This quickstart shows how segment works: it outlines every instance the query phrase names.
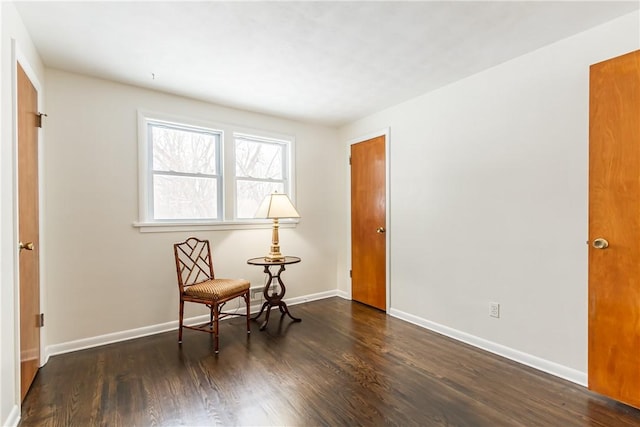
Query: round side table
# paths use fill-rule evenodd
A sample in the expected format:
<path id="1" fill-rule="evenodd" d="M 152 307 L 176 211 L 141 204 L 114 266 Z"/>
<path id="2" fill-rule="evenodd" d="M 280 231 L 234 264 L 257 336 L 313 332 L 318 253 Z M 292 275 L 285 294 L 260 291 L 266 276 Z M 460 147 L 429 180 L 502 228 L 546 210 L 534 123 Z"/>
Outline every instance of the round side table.
<path id="1" fill-rule="evenodd" d="M 287 315 L 295 322 L 301 322 L 302 319 L 293 316 L 290 312 L 283 298 L 286 292 L 286 288 L 280 274 L 285 271 L 285 266 L 301 262 L 300 257 L 287 256 L 280 260 L 269 261 L 262 257 L 248 259 L 247 263 L 251 265 L 263 266 L 265 274 L 267 274 L 267 279 L 263 293 L 265 300 L 258 314 L 251 319 L 256 321 L 266 309 L 266 317 L 259 329 L 264 330 L 268 324 L 270 312 L 273 307 L 278 307 L 282 316 Z M 276 271 L 272 273 L 271 267 L 279 267 Z M 269 292 L 275 282 L 278 286 L 274 286 L 270 294 Z"/>

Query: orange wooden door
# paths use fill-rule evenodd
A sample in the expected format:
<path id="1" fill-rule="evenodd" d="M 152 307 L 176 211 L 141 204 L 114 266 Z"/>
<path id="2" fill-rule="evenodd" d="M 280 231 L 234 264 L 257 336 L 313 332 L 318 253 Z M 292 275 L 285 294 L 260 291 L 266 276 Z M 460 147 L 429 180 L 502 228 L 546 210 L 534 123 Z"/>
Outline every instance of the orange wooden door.
<path id="1" fill-rule="evenodd" d="M 589 312 L 588 377 L 589 389 L 640 408 L 640 50 L 592 66 L 590 77 L 590 146 L 589 177 Z"/>
<path id="2" fill-rule="evenodd" d="M 386 308 L 386 185 L 385 135 L 351 145 L 351 227 L 352 249 L 352 299 L 385 311 Z"/>
<path id="3" fill-rule="evenodd" d="M 21 373 L 21 397 L 24 399 L 38 370 L 40 362 L 40 334 L 39 245 L 38 170 L 38 132 L 37 121 L 38 117 L 37 92 L 22 68 L 18 64 L 17 89 L 18 99 L 18 185 L 19 237 L 25 248 L 21 246 L 19 258 L 20 278 L 20 351 Z"/>

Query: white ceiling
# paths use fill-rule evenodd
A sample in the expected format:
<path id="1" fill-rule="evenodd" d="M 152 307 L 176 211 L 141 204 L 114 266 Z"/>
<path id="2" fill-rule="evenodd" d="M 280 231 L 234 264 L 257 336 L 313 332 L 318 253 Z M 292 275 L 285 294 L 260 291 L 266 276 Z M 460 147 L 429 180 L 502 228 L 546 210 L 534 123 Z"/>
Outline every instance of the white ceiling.
<path id="1" fill-rule="evenodd" d="M 637 9 L 640 1 L 623 2 L 603 1 L 540 1 L 468 2 L 446 1 L 401 2 L 393 1 L 361 2 L 135 2 L 131 1 L 109 2 L 16 2 L 16 6 L 46 66 L 168 92 L 238 108 L 306 121 L 337 126 L 401 102 Z"/>

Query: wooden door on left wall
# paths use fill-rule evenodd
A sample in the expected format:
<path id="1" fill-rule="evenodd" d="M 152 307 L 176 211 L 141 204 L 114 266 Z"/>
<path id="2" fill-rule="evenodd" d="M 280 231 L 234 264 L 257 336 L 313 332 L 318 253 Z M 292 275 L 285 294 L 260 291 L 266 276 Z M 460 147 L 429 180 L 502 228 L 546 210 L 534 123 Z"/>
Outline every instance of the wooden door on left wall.
<path id="1" fill-rule="evenodd" d="M 40 363 L 40 329 L 41 325 L 39 271 L 39 201 L 38 178 L 38 93 L 22 67 L 18 63 L 17 69 L 18 145 L 18 182 L 19 262 L 20 284 L 19 294 L 20 306 L 20 345 L 21 399 L 24 399 L 37 373 Z"/>

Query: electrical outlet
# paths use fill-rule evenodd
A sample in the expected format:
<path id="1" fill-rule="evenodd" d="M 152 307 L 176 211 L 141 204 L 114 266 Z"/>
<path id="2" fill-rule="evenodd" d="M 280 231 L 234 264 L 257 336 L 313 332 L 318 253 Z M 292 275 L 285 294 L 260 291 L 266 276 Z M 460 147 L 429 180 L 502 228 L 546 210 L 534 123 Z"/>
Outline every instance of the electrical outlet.
<path id="1" fill-rule="evenodd" d="M 498 303 L 493 302 L 491 303 L 490 304 L 490 314 L 489 312 L 490 317 L 499 318 L 500 316 L 500 304 Z"/>
<path id="2" fill-rule="evenodd" d="M 263 294 L 264 290 L 264 287 L 260 287 L 256 288 L 251 288 L 250 293 L 250 297 L 252 301 L 261 301 L 262 299 Z"/>

